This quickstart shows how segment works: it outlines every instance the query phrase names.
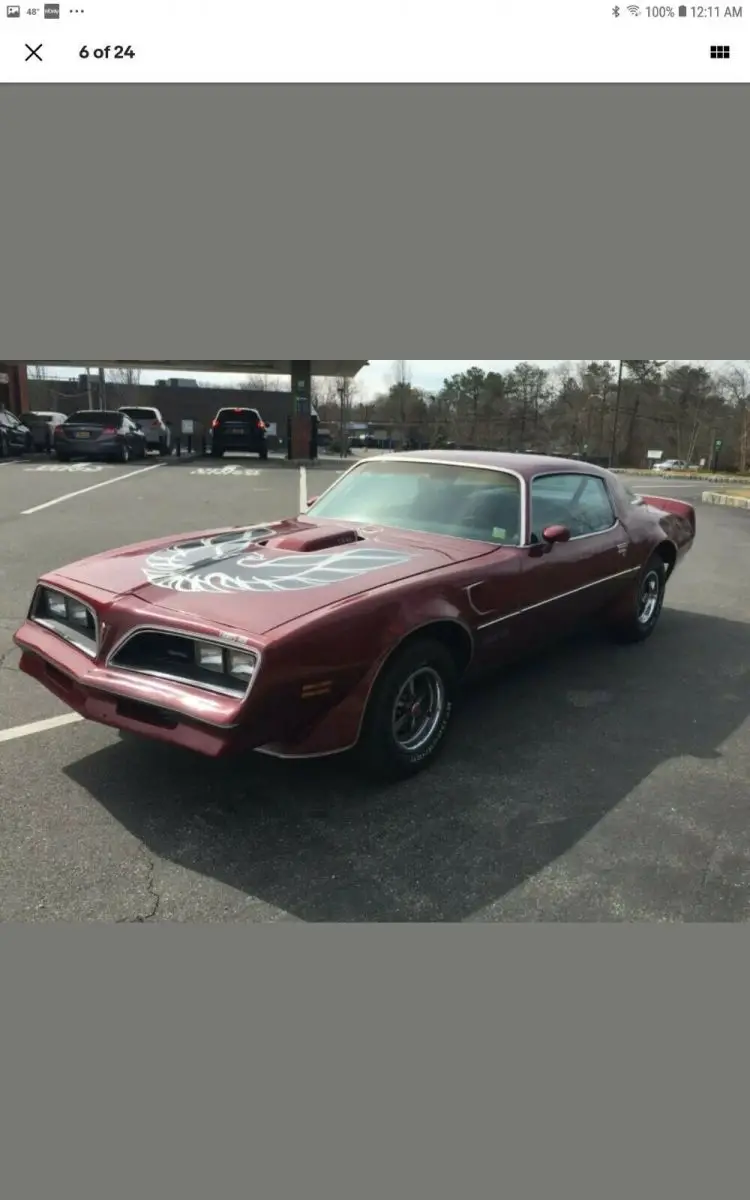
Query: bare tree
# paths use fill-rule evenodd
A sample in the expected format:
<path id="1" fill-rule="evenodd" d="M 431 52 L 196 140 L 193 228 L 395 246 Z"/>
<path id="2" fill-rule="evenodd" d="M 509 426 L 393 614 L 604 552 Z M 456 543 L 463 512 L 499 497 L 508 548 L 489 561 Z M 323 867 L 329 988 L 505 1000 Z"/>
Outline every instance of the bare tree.
<path id="1" fill-rule="evenodd" d="M 410 364 L 407 360 L 395 360 L 393 363 L 393 382 L 395 386 L 410 387 L 412 380 L 412 376 Z"/>
<path id="2" fill-rule="evenodd" d="M 341 457 L 345 457 L 348 453 L 348 434 L 347 427 L 350 420 L 357 393 L 356 385 L 352 379 L 343 376 L 329 382 L 326 408 L 331 412 L 336 405 L 338 418 L 340 450 Z"/>
<path id="3" fill-rule="evenodd" d="M 262 391 L 277 392 L 283 390 L 285 386 L 282 378 L 278 376 L 260 375 L 249 375 L 236 385 L 240 390 Z"/>
<path id="4" fill-rule="evenodd" d="M 729 402 L 736 414 L 738 451 L 737 456 L 737 467 L 740 472 L 747 472 L 750 453 L 750 373 L 747 364 L 741 366 L 734 364 L 720 376 L 719 385 L 728 396 Z"/>
<path id="5" fill-rule="evenodd" d="M 130 368 L 120 368 L 114 369 L 107 373 L 112 382 L 119 385 L 137 387 L 140 383 L 142 372 L 140 368 Z"/>

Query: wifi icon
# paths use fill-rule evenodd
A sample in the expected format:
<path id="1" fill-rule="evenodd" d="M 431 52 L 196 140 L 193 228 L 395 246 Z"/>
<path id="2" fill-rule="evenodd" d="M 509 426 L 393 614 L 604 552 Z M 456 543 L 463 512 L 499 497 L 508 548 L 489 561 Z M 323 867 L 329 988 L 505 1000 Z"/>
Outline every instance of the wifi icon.
<path id="1" fill-rule="evenodd" d="M 640 16 L 640 9 L 638 5 L 628 5 L 627 9 L 629 13 L 634 16 Z"/>

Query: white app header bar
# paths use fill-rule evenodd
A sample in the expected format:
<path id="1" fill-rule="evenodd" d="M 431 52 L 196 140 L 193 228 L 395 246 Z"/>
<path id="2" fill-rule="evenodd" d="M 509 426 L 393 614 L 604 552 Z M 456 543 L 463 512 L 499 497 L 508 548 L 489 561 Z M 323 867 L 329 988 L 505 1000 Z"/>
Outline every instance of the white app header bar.
<path id="1" fill-rule="evenodd" d="M 466 0 L 453 4 L 432 0 L 387 0 L 355 4 L 341 0 L 273 0 L 257 5 L 245 0 L 73 0 L 55 5 L 36 0 L 32 4 L 0 5 L 0 80 L 5 82 L 178 83 L 260 82 L 286 83 L 562 83 L 743 82 L 749 78 L 744 5 L 615 5 L 606 0 Z"/>

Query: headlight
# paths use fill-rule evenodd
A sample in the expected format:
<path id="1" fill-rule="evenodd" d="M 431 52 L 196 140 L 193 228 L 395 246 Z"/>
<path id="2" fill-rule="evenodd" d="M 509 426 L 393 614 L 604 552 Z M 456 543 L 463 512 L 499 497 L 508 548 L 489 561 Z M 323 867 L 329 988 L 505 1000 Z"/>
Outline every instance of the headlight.
<path id="1" fill-rule="evenodd" d="M 228 649 L 214 643 L 196 643 L 195 652 L 196 665 L 200 669 L 223 675 L 248 686 L 253 676 L 257 660 L 256 656 L 250 652 L 242 652 Z"/>
<path id="2" fill-rule="evenodd" d="M 66 597 L 59 593 L 52 591 L 46 591 L 44 595 L 45 605 L 48 613 L 50 617 L 63 621 L 67 620 L 67 602 Z"/>
<path id="3" fill-rule="evenodd" d="M 208 643 L 196 643 L 196 660 L 199 667 L 205 670 L 215 671 L 219 673 L 224 673 L 224 667 L 223 650 L 218 646 Z"/>
<path id="4" fill-rule="evenodd" d="M 233 651 L 229 651 L 227 656 L 228 662 L 228 673 L 233 677 L 249 683 L 253 675 L 256 663 L 256 659 L 254 655 Z"/>
<path id="5" fill-rule="evenodd" d="M 89 615 L 88 610 L 85 605 L 73 600 L 69 600 L 67 607 L 68 618 L 71 623 L 85 627 L 89 625 Z"/>

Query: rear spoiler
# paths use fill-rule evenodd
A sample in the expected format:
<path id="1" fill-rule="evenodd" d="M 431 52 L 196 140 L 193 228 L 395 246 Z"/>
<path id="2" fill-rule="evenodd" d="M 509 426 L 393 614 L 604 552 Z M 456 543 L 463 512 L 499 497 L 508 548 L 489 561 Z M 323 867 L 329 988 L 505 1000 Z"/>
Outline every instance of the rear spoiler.
<path id="1" fill-rule="evenodd" d="M 696 530 L 696 514 L 694 506 L 686 502 L 674 498 L 645 495 L 640 496 L 643 503 L 649 506 L 687 519 L 690 523 L 694 534 Z"/>

